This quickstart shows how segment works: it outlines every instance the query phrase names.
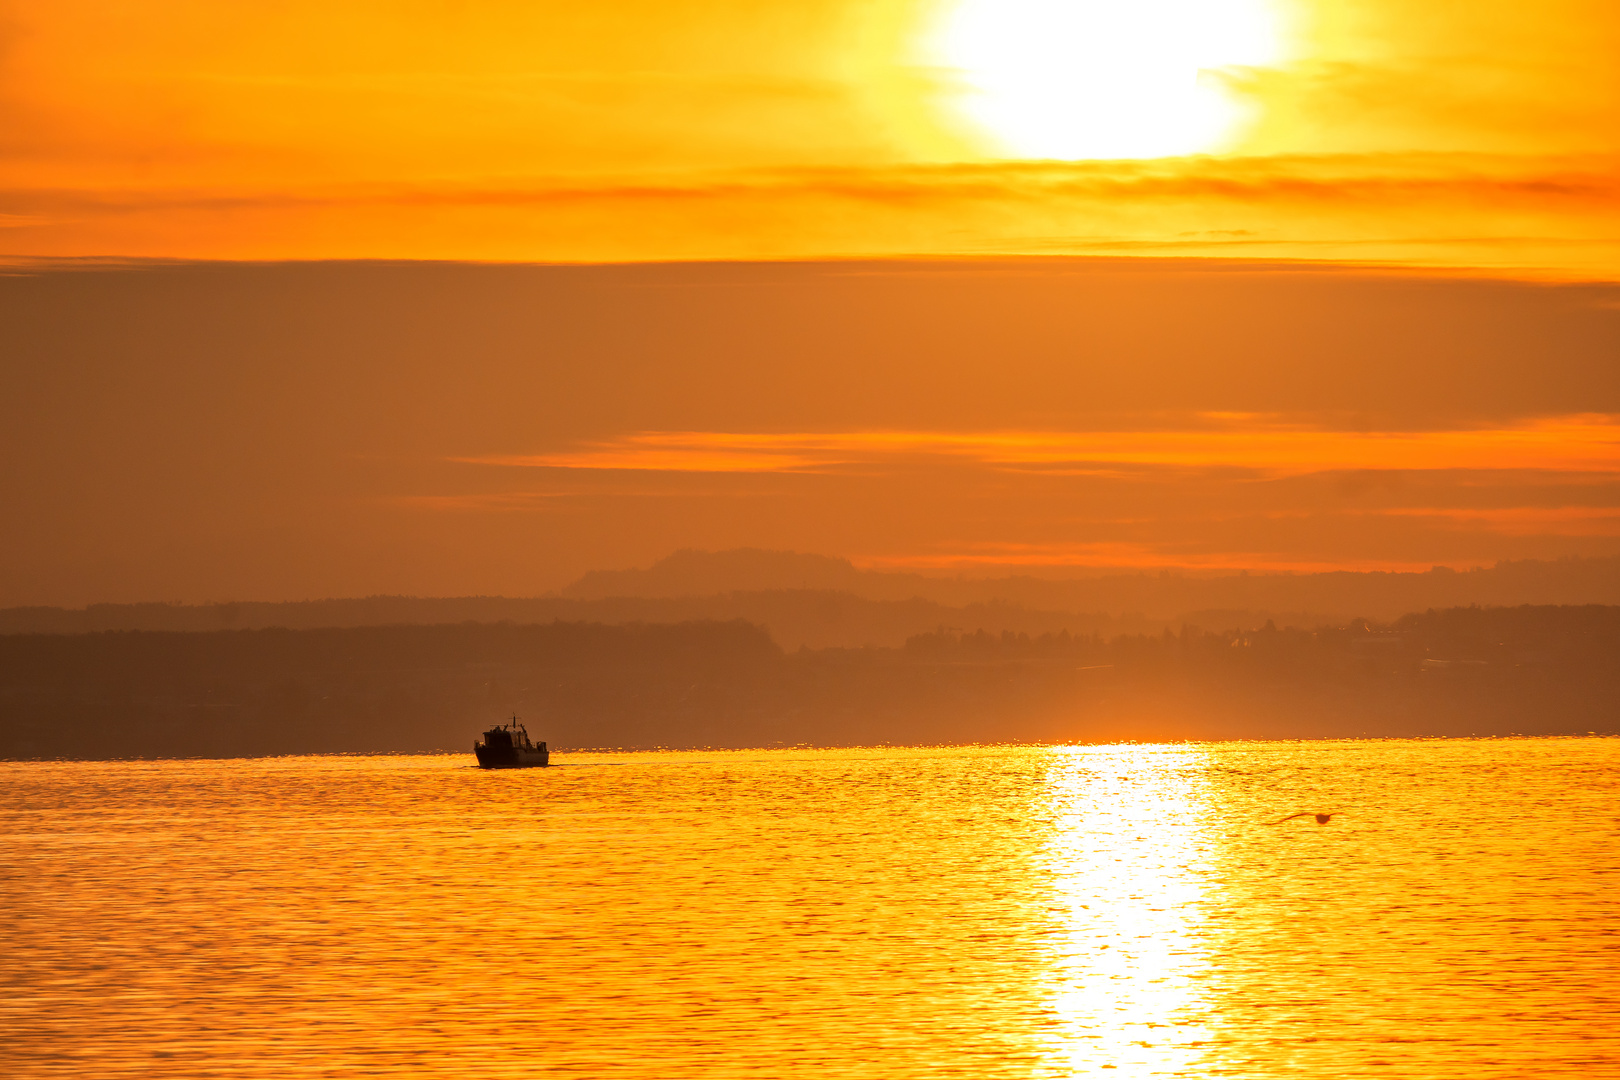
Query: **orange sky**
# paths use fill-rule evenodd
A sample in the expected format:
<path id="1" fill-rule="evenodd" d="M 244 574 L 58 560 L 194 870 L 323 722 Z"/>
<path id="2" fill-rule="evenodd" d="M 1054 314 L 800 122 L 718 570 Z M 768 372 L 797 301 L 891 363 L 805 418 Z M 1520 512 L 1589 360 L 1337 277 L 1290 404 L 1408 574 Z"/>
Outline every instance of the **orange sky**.
<path id="1" fill-rule="evenodd" d="M 977 74 L 937 43 L 965 0 L 837 0 L 566 3 L 556 0 L 202 2 L 198 0 L 10 0 L 0 7 L 0 252 L 36 256 L 132 255 L 219 258 L 458 258 L 547 261 L 985 252 L 1211 254 L 1510 268 L 1607 279 L 1620 265 L 1620 9 L 1606 0 L 1472 0 L 1211 0 L 1267 12 L 1274 39 L 1264 63 L 1226 63 L 1200 75 L 1248 118 L 1204 154 L 1130 161 L 1029 161 L 972 116 Z M 1078 93 L 1068 113 L 1130 112 L 1141 93 L 1105 82 Z M 1169 50 L 1179 0 L 1154 0 Z"/>
<path id="2" fill-rule="evenodd" d="M 1620 554 L 1620 298 L 1617 287 L 1298 267 L 1136 259 L 682 264 L 567 267 L 405 263 L 192 264 L 39 268 L 0 278 L 0 503 L 0 605 L 154 599 L 281 599 L 381 593 L 535 595 L 592 569 L 646 565 L 678 548 L 768 547 L 845 555 L 864 565 L 985 573 L 1108 566 L 1304 570 L 1489 566 L 1501 559 Z"/>
<path id="3" fill-rule="evenodd" d="M 1620 9 L 1610 0 L 822 0 L 562 3 L 558 0 L 0 0 L 0 367 L 0 603 L 539 592 L 591 569 L 648 563 L 677 548 L 776 547 L 848 556 L 863 564 L 993 572 L 997 567 L 1388 568 L 1620 553 Z"/>

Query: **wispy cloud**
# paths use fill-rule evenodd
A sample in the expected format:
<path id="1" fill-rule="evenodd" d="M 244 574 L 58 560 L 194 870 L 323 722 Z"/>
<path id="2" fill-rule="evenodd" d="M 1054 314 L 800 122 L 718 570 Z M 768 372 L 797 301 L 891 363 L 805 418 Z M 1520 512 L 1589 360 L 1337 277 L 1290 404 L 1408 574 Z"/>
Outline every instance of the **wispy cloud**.
<path id="1" fill-rule="evenodd" d="M 986 202 L 990 204 L 1124 201 L 1113 216 L 1147 201 L 1195 201 L 1207 211 L 1215 204 L 1341 203 L 1345 207 L 1486 198 L 1562 202 L 1610 210 L 1620 190 L 1620 161 L 1610 156 L 1520 157 L 1506 155 L 1406 153 L 1163 158 L 1137 161 L 994 161 L 939 164 L 796 167 L 656 172 L 536 175 L 492 181 L 473 178 L 264 184 L 250 180 L 205 185 L 94 182 L 64 186 L 9 183 L 0 192 L 9 203 L 88 211 L 98 209 L 155 210 L 281 208 L 483 206 L 535 208 L 558 204 L 723 201 L 818 197 L 897 207 Z M 1264 236 L 1252 227 L 1180 228 L 1164 237 L 1251 242 Z"/>
<path id="2" fill-rule="evenodd" d="M 1189 469 L 1243 469 L 1274 477 L 1340 470 L 1544 470 L 1566 472 L 1620 472 L 1620 417 L 1591 414 L 1548 418 L 1510 427 L 1433 431 L 1333 431 L 1269 422 L 1188 430 L 1072 432 L 1015 432 L 868 431 L 775 433 L 751 432 L 648 431 L 549 453 L 460 457 L 457 462 L 496 466 L 557 469 L 713 473 L 821 473 L 931 463 L 966 464 L 995 469 L 1053 472 L 1127 466 L 1156 466 Z"/>
<path id="3" fill-rule="evenodd" d="M 1047 567 L 1161 569 L 1222 571 L 1247 570 L 1288 573 L 1311 573 L 1341 571 L 1413 572 L 1430 570 L 1432 563 L 1382 559 L 1319 559 L 1262 551 L 1193 552 L 1162 544 L 1106 542 L 1100 543 L 973 543 L 926 552 L 856 556 L 851 560 L 864 569 L 960 570 L 1006 568 L 1010 569 Z"/>
<path id="4" fill-rule="evenodd" d="M 1620 162 L 1606 156 L 1552 158 L 1445 154 L 1340 154 L 1113 162 L 1000 162 L 615 172 L 442 179 L 265 181 L 251 176 L 208 183 L 101 178 L 71 185 L 0 181 L 0 213 L 11 218 L 7 244 L 14 254 L 61 255 L 99 253 L 177 257 L 277 258 L 396 257 L 537 261 L 584 261 L 986 254 L 1158 255 L 1474 268 L 1611 280 L 1620 274 Z"/>
<path id="5" fill-rule="evenodd" d="M 756 498 L 759 492 L 693 488 L 689 486 L 661 489 L 615 486 L 608 488 L 562 491 L 513 491 L 461 494 L 410 495 L 389 497 L 381 501 L 387 504 L 409 509 L 446 512 L 530 512 L 556 510 L 585 500 L 624 499 Z"/>

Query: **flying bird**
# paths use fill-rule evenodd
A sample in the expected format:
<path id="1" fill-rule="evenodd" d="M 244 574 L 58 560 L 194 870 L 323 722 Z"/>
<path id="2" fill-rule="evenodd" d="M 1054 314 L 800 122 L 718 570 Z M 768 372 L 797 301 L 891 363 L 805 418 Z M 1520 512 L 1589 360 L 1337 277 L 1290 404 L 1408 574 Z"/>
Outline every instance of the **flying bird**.
<path id="1" fill-rule="evenodd" d="M 1267 824 L 1273 825 L 1303 817 L 1313 817 L 1318 825 L 1326 825 L 1335 814 L 1327 813 L 1301 812 L 1278 819 L 1277 821 L 1269 822 Z"/>

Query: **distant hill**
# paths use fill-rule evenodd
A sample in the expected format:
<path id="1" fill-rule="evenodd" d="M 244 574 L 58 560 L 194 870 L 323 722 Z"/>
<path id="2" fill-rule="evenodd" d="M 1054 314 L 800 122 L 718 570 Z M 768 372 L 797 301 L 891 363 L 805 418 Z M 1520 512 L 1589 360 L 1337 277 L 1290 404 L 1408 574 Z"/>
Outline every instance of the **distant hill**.
<path id="1" fill-rule="evenodd" d="M 615 597 L 591 600 L 548 598 L 517 599 L 493 597 L 453 598 L 377 597 L 285 603 L 250 602 L 206 605 L 94 605 L 84 609 L 22 608 L 0 610 L 0 634 L 71 634 L 116 631 L 196 632 L 229 629 L 310 629 L 370 626 L 570 622 L 665 624 L 696 620 L 744 620 L 765 627 L 782 649 L 900 645 L 910 636 L 939 628 L 1040 633 L 1051 631 L 1112 635 L 1163 629 L 1167 621 L 1094 613 L 1051 612 L 1004 603 L 977 603 L 954 607 L 923 599 L 871 600 L 847 592 L 796 589 L 663 598 Z M 1268 616 L 1253 613 L 1246 618 L 1258 626 Z M 1242 613 L 1222 613 L 1222 617 L 1237 617 L 1242 626 Z"/>
<path id="2" fill-rule="evenodd" d="M 796 590 L 827 590 L 847 592 L 867 599 L 904 599 L 925 594 L 910 583 L 910 575 L 874 575 L 857 569 L 848 559 L 792 552 L 747 548 L 716 552 L 680 550 L 645 569 L 591 571 L 559 592 L 561 596 L 577 599 L 598 599 L 614 597 L 665 598 L 704 596 L 734 592 Z M 905 584 L 890 581 L 899 577 Z"/>
<path id="3" fill-rule="evenodd" d="M 1620 557 L 1501 562 L 1492 567 L 1460 571 L 1439 567 L 1422 573 L 1334 572 L 1307 574 L 1232 573 L 1194 576 L 1175 572 L 1097 572 L 1066 577 L 950 577 L 858 569 L 847 560 L 788 552 L 739 549 L 719 552 L 680 551 L 643 570 L 593 571 L 561 591 L 561 595 L 582 598 L 699 596 L 746 590 L 832 589 L 870 600 L 926 599 L 947 606 L 1002 603 L 1049 611 L 1133 614 L 1152 621 L 1182 622 L 1193 612 L 1265 612 L 1390 619 L 1411 611 L 1471 604 L 1492 605 L 1620 603 Z"/>
<path id="4" fill-rule="evenodd" d="M 175 631 L 577 621 L 616 624 L 742 619 L 763 626 L 782 649 L 901 645 L 909 636 L 936 630 L 1119 635 L 1193 626 L 1210 631 L 1254 629 L 1270 621 L 1281 627 L 1341 626 L 1358 617 L 1386 621 L 1407 612 L 1473 605 L 1620 603 L 1620 559 L 1505 562 L 1488 569 L 1415 573 L 1232 574 L 1196 577 L 1164 573 L 1109 574 L 1053 580 L 1027 576 L 974 579 L 860 570 L 846 560 L 798 553 L 742 549 L 723 552 L 680 551 L 646 569 L 593 572 L 554 596 L 431 598 L 388 596 L 277 603 L 247 601 L 204 605 L 105 604 L 76 609 L 35 607 L 0 610 L 0 634 L 77 633 L 122 630 Z"/>

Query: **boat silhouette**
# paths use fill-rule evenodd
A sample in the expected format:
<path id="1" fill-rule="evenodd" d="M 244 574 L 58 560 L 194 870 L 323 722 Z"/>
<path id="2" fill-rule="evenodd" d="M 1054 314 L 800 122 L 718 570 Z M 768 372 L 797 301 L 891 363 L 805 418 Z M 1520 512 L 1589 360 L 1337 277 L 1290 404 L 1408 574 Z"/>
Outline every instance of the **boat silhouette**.
<path id="1" fill-rule="evenodd" d="M 475 743 L 474 752 L 480 768 L 506 768 L 543 767 L 549 765 L 549 751 L 545 742 L 532 743 L 525 728 L 514 713 L 509 722 L 492 728 L 483 733 L 483 740 Z"/>

